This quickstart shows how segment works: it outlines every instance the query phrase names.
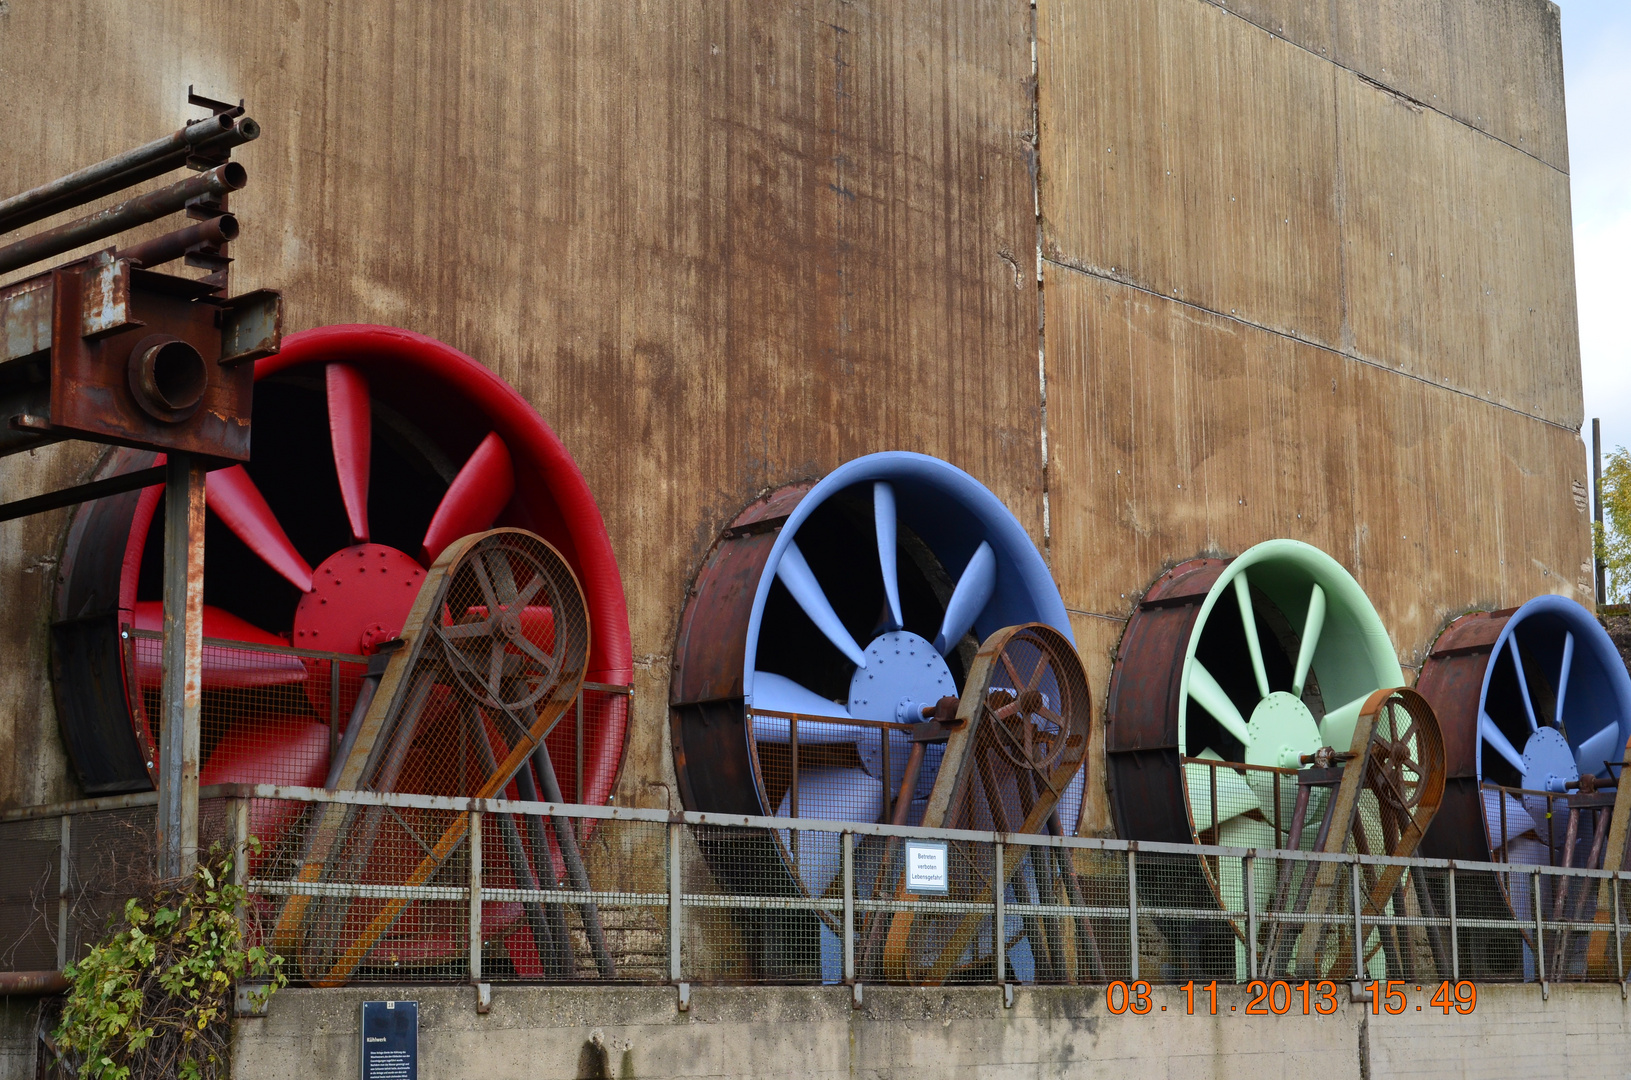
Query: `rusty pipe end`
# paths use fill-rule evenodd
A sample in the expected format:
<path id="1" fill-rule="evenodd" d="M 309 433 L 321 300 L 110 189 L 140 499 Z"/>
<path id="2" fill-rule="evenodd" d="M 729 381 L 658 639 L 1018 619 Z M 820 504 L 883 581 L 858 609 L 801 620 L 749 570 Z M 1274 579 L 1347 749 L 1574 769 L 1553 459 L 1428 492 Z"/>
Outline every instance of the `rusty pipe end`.
<path id="1" fill-rule="evenodd" d="M 0 972 L 0 996 L 42 996 L 61 993 L 68 989 L 70 982 L 62 972 L 53 970 L 40 971 L 12 971 Z"/>
<path id="2" fill-rule="evenodd" d="M 247 184 L 247 172 L 242 165 L 236 162 L 229 162 L 211 170 L 210 174 L 222 191 L 233 191 L 241 189 Z"/>

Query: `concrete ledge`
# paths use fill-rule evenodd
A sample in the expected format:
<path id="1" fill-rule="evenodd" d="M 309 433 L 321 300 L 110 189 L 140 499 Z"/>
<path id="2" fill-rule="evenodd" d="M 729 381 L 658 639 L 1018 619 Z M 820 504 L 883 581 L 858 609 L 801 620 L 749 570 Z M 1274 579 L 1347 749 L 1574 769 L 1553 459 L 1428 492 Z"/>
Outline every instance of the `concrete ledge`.
<path id="1" fill-rule="evenodd" d="M 1631 1036 L 1631 1012 L 1617 987 L 1554 987 L 1547 1002 L 1535 986 L 1482 986 L 1474 1014 L 1444 1016 L 1413 990 L 1405 1016 L 1372 1016 L 1368 1004 L 1350 1004 L 1343 985 L 1334 1015 L 1302 1017 L 1300 995 L 1290 1015 L 1244 1016 L 1250 998 L 1241 987 L 1219 988 L 1219 1016 L 1207 1015 L 1207 996 L 1197 993 L 1197 1015 L 1188 1015 L 1182 989 L 1157 987 L 1149 1015 L 1110 1014 L 1103 987 L 1016 989 L 1013 1008 L 1005 1009 L 999 988 L 866 988 L 863 1008 L 854 1010 L 848 988 L 693 987 L 689 1012 L 680 1012 L 672 988 L 494 987 L 490 1014 L 478 1015 L 473 987 L 430 987 L 284 991 L 273 1000 L 268 1018 L 238 1021 L 237 1080 L 349 1079 L 357 1075 L 360 1002 L 396 997 L 421 1002 L 421 1075 L 428 1079 L 537 1080 L 589 1077 L 832 1077 L 909 1075 L 916 1078 L 1052 1076 L 1207 1078 L 1211 1080 L 1341 1080 L 1418 1075 L 1450 1077 L 1619 1075 Z"/>

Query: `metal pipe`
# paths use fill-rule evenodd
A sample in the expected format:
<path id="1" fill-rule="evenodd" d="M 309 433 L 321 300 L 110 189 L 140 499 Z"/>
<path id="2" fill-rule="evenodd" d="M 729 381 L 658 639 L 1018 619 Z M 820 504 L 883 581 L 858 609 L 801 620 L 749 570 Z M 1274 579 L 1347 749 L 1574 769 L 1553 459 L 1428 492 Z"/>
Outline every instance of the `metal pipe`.
<path id="1" fill-rule="evenodd" d="M 59 971 L 0 971 L 0 996 L 41 996 L 61 993 L 67 990 L 70 984 L 66 976 Z"/>
<path id="2" fill-rule="evenodd" d="M 230 162 L 209 171 L 0 248 L 0 273 L 5 273 L 103 239 L 182 210 L 189 201 L 203 197 L 218 197 L 242 188 L 247 182 L 247 173 L 241 165 Z"/>
<path id="3" fill-rule="evenodd" d="M 232 214 L 224 214 L 218 217 L 189 226 L 116 252 L 115 258 L 125 260 L 140 268 L 150 268 L 172 261 L 185 255 L 189 249 L 201 245 L 223 245 L 237 238 L 240 230 L 237 220 Z"/>
<path id="4" fill-rule="evenodd" d="M 189 150 L 179 151 L 151 163 L 116 175 L 34 209 L 25 218 L 8 227 L 5 231 L 11 230 L 129 188 L 187 165 L 196 157 L 213 158 L 228 154 L 235 147 L 258 137 L 261 129 L 252 119 L 244 118 L 234 127 Z"/>
<path id="5" fill-rule="evenodd" d="M 177 157 L 177 165 L 198 146 L 233 129 L 235 125 L 232 116 L 215 115 L 178 130 L 168 135 L 7 199 L 0 201 L 0 231 L 10 231 L 46 217 L 58 210 L 81 204 L 95 197 L 83 195 L 84 191 L 148 166 Z"/>

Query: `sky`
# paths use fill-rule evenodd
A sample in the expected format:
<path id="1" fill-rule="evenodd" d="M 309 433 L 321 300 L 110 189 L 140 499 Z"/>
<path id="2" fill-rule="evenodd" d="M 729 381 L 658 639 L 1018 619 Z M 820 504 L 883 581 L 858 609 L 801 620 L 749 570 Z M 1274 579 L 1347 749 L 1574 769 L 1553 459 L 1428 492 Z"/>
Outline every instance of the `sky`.
<path id="1" fill-rule="evenodd" d="M 1557 0 L 1561 10 L 1576 275 L 1585 414 L 1583 435 L 1589 456 L 1592 417 L 1601 417 L 1605 454 L 1614 447 L 1631 445 L 1631 329 L 1625 316 L 1631 311 L 1631 0 Z"/>

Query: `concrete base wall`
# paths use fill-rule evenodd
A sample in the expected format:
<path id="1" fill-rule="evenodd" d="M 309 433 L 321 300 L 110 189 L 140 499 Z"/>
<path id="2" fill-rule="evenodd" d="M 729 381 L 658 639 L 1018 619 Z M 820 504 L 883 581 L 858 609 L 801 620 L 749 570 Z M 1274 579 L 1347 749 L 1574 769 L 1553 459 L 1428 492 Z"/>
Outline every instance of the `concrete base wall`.
<path id="1" fill-rule="evenodd" d="M 1547 1001 L 1536 986 L 1485 987 L 1472 1014 L 1444 1016 L 1426 1003 L 1431 991 L 1411 995 L 1407 1014 L 1372 1016 L 1368 1004 L 1349 1004 L 1344 986 L 1334 1015 L 1303 1017 L 1299 998 L 1288 1016 L 1245 1016 L 1248 996 L 1236 987 L 1219 988 L 1219 1016 L 1207 1015 L 1204 993 L 1190 1017 L 1182 990 L 1158 987 L 1149 1015 L 1109 1014 L 1102 988 L 1017 990 L 1009 1010 L 997 989 L 869 989 L 859 1010 L 843 988 L 694 988 L 689 1012 L 678 1011 L 675 991 L 659 988 L 495 988 L 490 1013 L 478 1016 L 473 988 L 388 988 L 285 991 L 274 999 L 268 1017 L 238 1021 L 234 1080 L 350 1080 L 357 1076 L 360 1002 L 395 997 L 420 1001 L 420 1075 L 427 1080 L 553 1080 L 557 1078 L 892 1077 L 1162 1077 L 1171 1080 L 1379 1080 L 1386 1077 L 1431 1076 L 1436 1080 L 1623 1075 L 1631 1039 L 1631 1008 L 1617 987 L 1554 987 Z M 35 1004 L 16 999 L 0 1013 L 0 1080 L 32 1080 Z"/>
<path id="2" fill-rule="evenodd" d="M 868 989 L 856 1010 L 846 988 L 693 988 L 689 1012 L 678 1012 L 676 992 L 667 989 L 495 988 L 490 1013 L 478 1016 L 474 989 L 287 991 L 275 998 L 268 1018 L 240 1021 L 236 1080 L 349 1079 L 357 1075 L 360 1001 L 401 996 L 421 1001 L 421 1075 L 428 1080 L 544 1080 L 579 1077 L 914 1077 L 1160 1076 L 1252 1080 L 1334 1080 L 1429 1075 L 1437 1079 L 1621 1075 L 1631 1038 L 1631 1008 L 1616 987 L 1561 987 L 1544 1000 L 1538 987 L 1485 987 L 1472 1014 L 1444 1016 L 1426 1003 L 1431 991 L 1412 995 L 1405 1016 L 1372 1016 L 1368 1004 L 1350 1004 L 1345 986 L 1333 1016 L 1281 1016 L 1245 1016 L 1248 995 L 1234 986 L 1219 989 L 1219 1015 L 1187 1015 L 1181 989 L 1158 988 L 1149 1015 L 1109 1014 L 1103 989 L 1017 989 L 1011 1010 L 997 989 Z"/>

